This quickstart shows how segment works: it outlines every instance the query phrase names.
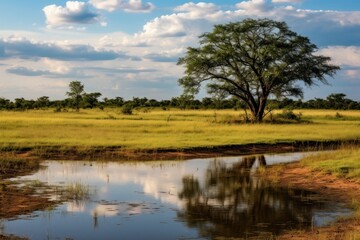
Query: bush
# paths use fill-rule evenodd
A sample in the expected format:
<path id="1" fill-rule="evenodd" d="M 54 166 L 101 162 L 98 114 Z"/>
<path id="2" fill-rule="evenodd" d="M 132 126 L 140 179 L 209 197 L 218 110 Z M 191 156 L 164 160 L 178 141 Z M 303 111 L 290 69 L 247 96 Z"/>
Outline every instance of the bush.
<path id="1" fill-rule="evenodd" d="M 336 112 L 335 117 L 336 119 L 340 119 L 344 118 L 344 116 L 338 112 Z"/>
<path id="2" fill-rule="evenodd" d="M 122 113 L 126 115 L 131 115 L 133 114 L 133 110 L 134 108 L 132 104 L 126 103 L 128 104 L 123 105 L 122 109 L 121 110 Z"/>
<path id="3" fill-rule="evenodd" d="M 301 121 L 301 113 L 297 114 L 296 114 L 291 110 L 283 110 L 283 112 L 279 114 L 277 114 L 277 117 L 281 119 L 295 121 Z"/>

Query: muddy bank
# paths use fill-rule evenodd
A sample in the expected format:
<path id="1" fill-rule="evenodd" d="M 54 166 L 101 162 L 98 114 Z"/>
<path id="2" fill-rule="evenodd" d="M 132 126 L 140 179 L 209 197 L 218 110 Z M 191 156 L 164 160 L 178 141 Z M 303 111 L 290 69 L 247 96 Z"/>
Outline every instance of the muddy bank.
<path id="1" fill-rule="evenodd" d="M 55 206 L 57 203 L 49 199 L 46 194 L 40 194 L 39 193 L 39 188 L 43 188 L 43 193 L 50 187 L 33 185 L 17 186 L 19 185 L 15 182 L 8 179 L 18 176 L 27 175 L 39 170 L 42 167 L 39 161 L 33 160 L 23 161 L 13 160 L 6 162 L 9 164 L 2 164 L 0 174 L 0 219 L 8 219 L 15 218 L 18 216 L 31 213 L 38 210 L 43 210 Z M 0 234 L 0 240 L 14 240 L 25 239 L 15 236 L 5 236 Z"/>
<path id="2" fill-rule="evenodd" d="M 360 203 L 360 182 L 336 177 L 332 175 L 312 170 L 297 162 L 288 164 L 270 166 L 262 173 L 260 173 L 262 177 L 275 182 L 280 186 L 285 187 L 294 187 L 319 193 L 324 196 L 335 201 L 343 202 L 351 206 L 356 202 Z M 301 240 L 316 239 L 332 239 L 336 240 L 349 239 L 360 239 L 360 216 L 354 216 L 346 219 L 341 219 L 337 222 L 327 227 L 317 228 L 311 229 L 307 231 L 296 231 L 283 234 L 276 238 L 280 240 L 293 239 Z"/>
<path id="3" fill-rule="evenodd" d="M 360 145 L 360 139 L 352 140 L 317 141 L 301 141 L 289 142 L 267 143 L 257 143 L 237 145 L 212 146 L 177 149 L 166 148 L 168 149 L 125 149 L 119 146 L 107 147 L 86 147 L 88 148 L 78 147 L 48 146 L 42 146 L 38 148 L 14 149 L 5 149 L 0 151 L 0 155 L 10 152 L 20 157 L 32 159 L 37 159 L 46 160 L 50 159 L 55 160 L 138 160 L 142 161 L 147 160 L 179 160 L 195 158 L 204 158 L 224 156 L 234 156 L 265 153 L 278 153 L 300 151 L 306 151 L 323 150 L 336 149 L 345 145 Z"/>

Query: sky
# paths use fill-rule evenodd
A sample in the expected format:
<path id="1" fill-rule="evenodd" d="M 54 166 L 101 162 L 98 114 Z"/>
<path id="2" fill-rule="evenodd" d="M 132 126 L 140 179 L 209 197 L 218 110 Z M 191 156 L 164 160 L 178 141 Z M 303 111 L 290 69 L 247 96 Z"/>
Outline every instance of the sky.
<path id="1" fill-rule="evenodd" d="M 333 78 L 328 79 L 330 85 L 320 85 L 304 89 L 306 99 L 325 98 L 332 93 L 345 93 L 347 97 L 359 101 L 360 97 L 360 6 L 360 0 L 233 0 L 211 1 L 159 0 L 86 0 L 73 1 L 53 0 L 30 1 L 26 0 L 0 0 L 0 97 L 12 100 L 16 98 L 36 99 L 42 96 L 48 96 L 52 99 L 64 99 L 70 81 L 81 81 L 85 86 L 85 92 L 100 92 L 104 97 L 111 98 L 119 96 L 128 99 L 135 97 L 144 97 L 158 99 L 170 99 L 181 94 L 182 90 L 176 81 L 183 76 L 184 68 L 176 64 L 178 58 L 184 56 L 188 46 L 199 47 L 198 36 L 205 32 L 210 32 L 215 24 L 223 24 L 240 21 L 246 18 L 268 18 L 278 21 L 285 21 L 291 30 L 309 38 L 311 42 L 317 45 L 319 54 L 331 57 L 333 63 L 342 67 Z M 198 98 L 206 96 L 203 91 Z"/>

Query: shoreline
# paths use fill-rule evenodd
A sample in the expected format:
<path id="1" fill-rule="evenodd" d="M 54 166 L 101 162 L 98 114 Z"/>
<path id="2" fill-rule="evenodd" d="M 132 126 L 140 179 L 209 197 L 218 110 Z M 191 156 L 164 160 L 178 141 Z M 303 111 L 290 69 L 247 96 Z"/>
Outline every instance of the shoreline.
<path id="1" fill-rule="evenodd" d="M 226 156 L 235 156 L 251 154 L 282 153 L 300 151 L 329 150 L 335 150 L 342 146 L 355 145 L 359 145 L 360 140 L 356 139 L 355 140 L 337 141 L 326 141 L 322 142 L 312 141 L 306 141 L 287 143 L 234 145 L 226 146 L 191 148 L 184 149 L 130 150 L 126 150 L 119 148 L 95 148 L 85 154 L 75 155 L 79 149 L 73 148 L 62 152 L 53 148 L 42 148 L 43 153 L 34 149 L 0 152 L 0 157 L 4 154 L 13 154 L 17 157 L 22 157 L 28 160 L 94 160 L 98 159 L 105 160 L 126 160 L 133 161 L 141 159 L 140 161 L 151 160 L 183 160 L 193 158 L 202 158 Z M 279 186 L 288 187 L 297 186 L 295 187 L 318 192 L 322 195 L 345 203 L 351 205 L 351 201 L 355 199 L 360 202 L 360 183 L 339 178 L 332 175 L 310 170 L 297 162 L 272 166 L 268 167 L 261 176 L 270 181 L 277 181 Z M 45 197 L 36 196 L 36 187 L 29 189 L 22 189 L 17 187 L 3 175 L 2 182 L 10 182 L 7 189 L 0 189 L 0 195 L 2 202 L 0 212 L 0 218 L 9 219 L 25 214 L 55 206 L 58 202 L 51 201 Z M 285 239 L 317 239 L 320 234 L 325 234 L 328 239 L 339 239 L 345 231 L 360 231 L 360 218 L 349 218 L 340 220 L 327 227 L 316 228 L 312 230 L 286 232 L 275 238 L 280 240 Z M 0 234 L 0 239 L 16 239 L 16 238 L 5 236 Z"/>
<path id="2" fill-rule="evenodd" d="M 339 202 L 341 202 L 352 208 L 359 208 L 358 205 L 354 206 L 354 201 L 357 205 L 360 201 L 360 182 L 334 176 L 334 175 L 318 171 L 314 171 L 298 162 L 290 163 L 269 166 L 260 176 L 279 185 L 279 186 L 289 188 L 294 187 L 310 191 L 314 191 L 327 198 Z M 350 236 L 359 236 L 360 232 L 360 217 L 356 213 L 356 209 L 354 209 L 354 213 L 350 217 L 340 218 L 335 222 L 325 227 L 317 227 L 313 229 L 294 231 L 289 231 L 279 235 L 275 239 L 279 240 L 294 239 L 298 240 L 319 239 L 346 239 L 357 239 Z"/>
<path id="3" fill-rule="evenodd" d="M 21 149 L 11 148 L 0 150 L 0 157 L 11 154 L 16 157 L 29 159 L 42 160 L 125 160 L 136 161 L 159 160 L 184 160 L 194 158 L 206 158 L 215 157 L 236 156 L 254 154 L 277 153 L 282 153 L 300 151 L 335 150 L 342 146 L 355 145 L 360 145 L 360 139 L 348 139 L 346 140 L 308 141 L 279 142 L 273 143 L 255 143 L 236 145 L 231 145 L 209 146 L 188 148 L 176 149 L 171 148 L 163 149 L 125 149 L 120 146 L 102 147 L 79 147 L 73 146 L 69 147 L 51 146 L 42 146 L 34 148 L 23 148 Z"/>

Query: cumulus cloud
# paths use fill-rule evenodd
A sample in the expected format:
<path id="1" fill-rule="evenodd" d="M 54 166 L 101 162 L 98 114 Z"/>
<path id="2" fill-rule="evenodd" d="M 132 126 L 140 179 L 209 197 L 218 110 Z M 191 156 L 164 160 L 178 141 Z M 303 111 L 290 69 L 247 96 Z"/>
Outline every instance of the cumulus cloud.
<path id="1" fill-rule="evenodd" d="M 274 8 L 270 3 L 264 0 L 251 0 L 247 1 L 244 1 L 237 4 L 236 5 L 237 8 L 240 9 L 245 12 L 246 15 L 252 14 L 254 15 L 258 14 L 262 14 L 273 10 Z"/>
<path id="2" fill-rule="evenodd" d="M 218 11 L 220 8 L 216 5 L 212 3 L 208 3 L 202 2 L 195 4 L 197 3 L 189 2 L 191 3 L 186 3 L 182 5 L 175 8 L 174 10 L 177 12 L 186 12 L 191 13 L 195 16 L 197 17 L 201 17 L 205 16 L 202 14 L 207 14 L 213 12 Z"/>
<path id="3" fill-rule="evenodd" d="M 124 53 L 120 53 L 101 49 L 96 49 L 92 46 L 88 45 L 75 44 L 71 45 L 61 45 L 56 43 L 46 42 L 36 42 L 23 38 L 8 38 L 6 39 L 0 39 L 0 49 L 3 48 L 4 50 L 4 54 L 3 58 L 16 58 L 29 59 L 46 58 L 59 60 L 66 61 L 87 61 L 108 60 L 112 60 L 120 58 L 127 59 L 132 58 Z"/>
<path id="4" fill-rule="evenodd" d="M 290 5 L 279 5 L 267 0 L 246 0 L 235 5 L 236 10 L 222 10 L 221 7 L 212 3 L 187 3 L 174 8 L 174 14 L 163 15 L 148 22 L 143 26 L 143 31 L 136 35 L 139 39 L 145 39 L 148 41 L 155 37 L 161 45 L 165 41 L 164 38 L 172 38 L 182 44 L 196 40 L 196 37 L 206 31 L 210 31 L 214 24 L 219 24 L 240 21 L 246 18 L 269 18 L 280 21 L 286 21 L 293 30 L 302 34 L 315 36 L 316 42 L 326 46 L 326 41 L 329 41 L 337 36 L 341 36 L 340 32 L 345 30 L 347 32 L 355 32 L 348 29 L 355 27 L 353 30 L 359 30 L 360 24 L 360 12 L 356 11 L 343 12 L 339 11 L 314 10 L 300 9 Z M 326 39 L 319 34 L 320 30 L 322 35 L 334 35 L 331 39 Z M 360 36 L 350 38 L 354 42 L 360 40 Z M 186 36 L 189 41 L 185 41 Z M 297 1 L 290 1 L 293 3 Z"/>
<path id="5" fill-rule="evenodd" d="M 95 8 L 108 11 L 111 12 L 117 10 L 122 10 L 128 12 L 140 12 L 144 13 L 146 12 L 150 12 L 155 8 L 154 4 L 150 3 L 151 2 L 144 3 L 140 0 L 91 0 L 90 2 Z"/>
<path id="6" fill-rule="evenodd" d="M 64 27 L 69 28 L 75 28 L 70 24 L 88 24 L 99 23 L 104 26 L 106 25 L 106 22 L 101 19 L 100 15 L 94 12 L 90 9 L 88 4 L 84 2 L 74 1 L 68 1 L 65 6 L 49 5 L 43 8 L 43 11 L 45 15 L 46 19 L 47 26 L 50 28 L 55 28 L 59 27 L 64 28 Z"/>
<path id="7" fill-rule="evenodd" d="M 199 35 L 199 33 L 203 32 L 209 29 L 214 23 L 225 22 L 233 18 L 229 16 L 233 14 L 229 12 L 223 12 L 219 7 L 214 4 L 210 3 L 205 3 L 201 2 L 196 4 L 194 3 L 187 3 L 183 5 L 179 6 L 174 9 L 175 13 L 173 14 L 160 16 L 148 22 L 144 25 L 142 33 L 138 35 L 144 38 L 160 37 L 159 38 L 169 37 L 176 38 L 181 37 L 190 36 L 194 37 Z"/>
<path id="8" fill-rule="evenodd" d="M 333 62 L 336 64 L 345 66 L 356 67 L 360 67 L 360 47 L 358 46 L 331 46 L 318 50 L 319 54 L 325 55 L 331 57 Z"/>
<path id="9" fill-rule="evenodd" d="M 272 0 L 273 3 L 298 3 L 304 1 L 302 0 Z"/>

